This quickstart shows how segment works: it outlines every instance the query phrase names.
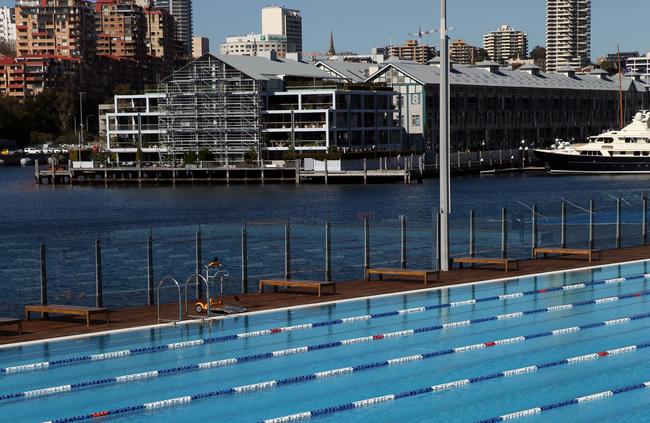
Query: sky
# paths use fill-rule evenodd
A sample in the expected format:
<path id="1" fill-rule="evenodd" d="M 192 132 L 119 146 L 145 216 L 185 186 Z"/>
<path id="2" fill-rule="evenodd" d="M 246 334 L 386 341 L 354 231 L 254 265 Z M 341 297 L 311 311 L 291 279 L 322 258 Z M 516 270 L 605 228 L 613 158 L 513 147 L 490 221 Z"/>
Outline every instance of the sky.
<path id="1" fill-rule="evenodd" d="M 372 47 L 400 44 L 421 26 L 424 30 L 437 28 L 439 20 L 439 0 L 214 0 L 194 0 L 194 34 L 210 38 L 212 52 L 218 52 L 218 45 L 229 35 L 240 35 L 261 30 L 260 9 L 272 3 L 301 10 L 303 18 L 303 41 L 305 52 L 327 52 L 329 44 L 329 32 L 333 31 L 337 51 L 352 51 L 363 54 L 368 53 Z M 473 45 L 482 46 L 482 34 L 498 29 L 501 24 L 508 24 L 527 33 L 529 38 L 529 49 L 545 43 L 545 0 L 448 0 L 448 25 L 455 28 L 450 33 L 451 39 L 462 38 Z M 647 21 L 650 14 L 650 0 L 592 0 L 592 59 L 616 51 L 617 43 L 622 51 L 650 52 L 650 26 Z M 436 34 L 425 39 L 429 44 L 438 45 L 438 38 Z M 0 0 L 0 6 L 13 5 L 14 0 Z"/>

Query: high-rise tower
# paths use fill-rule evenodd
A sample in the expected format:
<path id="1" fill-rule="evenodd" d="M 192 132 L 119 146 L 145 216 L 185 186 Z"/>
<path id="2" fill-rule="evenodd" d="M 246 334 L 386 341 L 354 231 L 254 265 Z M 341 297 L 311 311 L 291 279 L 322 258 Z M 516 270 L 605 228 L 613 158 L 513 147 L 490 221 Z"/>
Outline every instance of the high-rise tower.
<path id="1" fill-rule="evenodd" d="M 302 18 L 299 10 L 288 9 L 280 6 L 270 6 L 262 9 L 262 34 L 279 34 L 287 36 L 287 53 L 293 53 L 297 52 L 300 53 L 303 51 L 302 38 Z"/>
<path id="2" fill-rule="evenodd" d="M 546 63 L 547 71 L 553 71 L 562 66 L 569 66 L 573 68 L 581 68 L 590 64 L 591 30 L 591 0 L 546 0 L 546 43 L 547 52 Z"/>
<path id="3" fill-rule="evenodd" d="M 181 50 L 183 55 L 188 58 L 192 56 L 193 19 L 192 0 L 153 0 L 153 6 L 165 9 L 175 18 L 176 24 L 176 38 L 181 46 Z"/>

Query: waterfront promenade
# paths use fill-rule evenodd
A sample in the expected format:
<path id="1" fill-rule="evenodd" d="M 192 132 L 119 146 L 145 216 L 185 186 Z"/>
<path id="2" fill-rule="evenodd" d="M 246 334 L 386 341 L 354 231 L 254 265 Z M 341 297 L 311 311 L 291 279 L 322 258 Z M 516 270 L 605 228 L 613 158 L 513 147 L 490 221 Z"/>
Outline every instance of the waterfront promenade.
<path id="1" fill-rule="evenodd" d="M 357 280 L 349 281 L 337 281 L 337 295 L 325 295 L 319 298 L 312 292 L 301 293 L 297 291 L 261 294 L 253 293 L 239 295 L 240 302 L 235 302 L 232 297 L 226 297 L 225 305 L 242 305 L 251 312 L 358 298 L 369 296 L 427 289 L 434 287 L 445 288 L 457 285 L 506 278 L 517 278 L 547 272 L 560 271 L 649 259 L 650 257 L 650 246 L 639 246 L 603 251 L 601 260 L 590 263 L 583 259 L 572 256 L 520 261 L 519 269 L 506 273 L 493 267 L 456 269 L 441 275 L 440 283 L 424 286 L 421 281 L 391 280 L 365 282 Z M 81 320 L 57 316 L 54 320 L 32 320 L 23 324 L 23 336 L 18 336 L 10 327 L 2 328 L 0 335 L 0 345 L 112 330 L 157 324 L 157 308 L 152 306 L 112 310 L 110 324 L 106 325 L 98 322 L 89 327 L 85 326 Z M 161 307 L 161 315 L 168 317 L 177 313 L 177 304 L 166 304 Z"/>

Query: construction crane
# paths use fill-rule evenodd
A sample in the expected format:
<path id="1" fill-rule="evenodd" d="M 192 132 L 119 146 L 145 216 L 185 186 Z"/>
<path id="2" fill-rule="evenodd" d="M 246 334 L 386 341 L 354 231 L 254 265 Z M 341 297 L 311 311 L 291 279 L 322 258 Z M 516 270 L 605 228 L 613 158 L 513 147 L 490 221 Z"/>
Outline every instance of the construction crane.
<path id="1" fill-rule="evenodd" d="M 428 30 L 424 31 L 422 30 L 422 26 L 419 26 L 419 28 L 418 32 L 413 33 L 409 33 L 410 36 L 414 36 L 419 38 L 420 40 L 424 37 L 428 36 L 438 31 L 435 29 Z"/>

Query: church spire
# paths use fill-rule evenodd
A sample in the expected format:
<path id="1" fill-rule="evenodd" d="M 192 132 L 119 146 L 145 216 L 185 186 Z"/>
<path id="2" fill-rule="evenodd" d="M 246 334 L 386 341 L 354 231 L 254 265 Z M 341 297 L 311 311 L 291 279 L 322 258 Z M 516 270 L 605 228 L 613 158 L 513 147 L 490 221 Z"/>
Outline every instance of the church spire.
<path id="1" fill-rule="evenodd" d="M 331 57 L 336 55 L 336 52 L 334 44 L 333 31 L 331 31 L 330 34 L 330 45 L 328 53 L 328 57 Z"/>

